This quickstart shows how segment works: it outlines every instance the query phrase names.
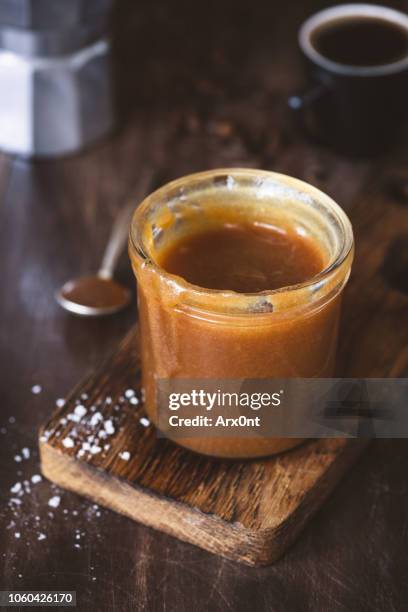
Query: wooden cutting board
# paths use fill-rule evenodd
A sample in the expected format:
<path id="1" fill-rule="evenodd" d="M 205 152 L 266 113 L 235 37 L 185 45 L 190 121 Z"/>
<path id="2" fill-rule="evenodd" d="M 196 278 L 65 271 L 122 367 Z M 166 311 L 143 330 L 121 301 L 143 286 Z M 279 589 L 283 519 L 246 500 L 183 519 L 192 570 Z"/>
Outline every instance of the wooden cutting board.
<path id="1" fill-rule="evenodd" d="M 153 427 L 146 422 L 139 390 L 139 354 L 137 330 L 133 330 L 100 369 L 71 393 L 64 406 L 55 412 L 39 434 L 43 475 L 61 486 L 76 492 L 133 519 L 223 556 L 252 565 L 269 564 L 278 558 L 296 537 L 364 447 L 365 441 L 333 439 L 313 441 L 278 457 L 244 462 L 211 459 L 191 453 L 166 440 L 157 438 Z M 406 267 L 408 247 L 405 206 L 388 202 L 374 180 L 370 185 L 363 185 L 361 194 L 353 205 L 351 214 L 356 240 L 356 257 L 351 280 L 345 292 L 337 374 L 349 377 L 395 377 L 407 375 L 408 366 L 407 285 Z M 86 409 L 79 424 L 75 407 L 80 415 Z M 137 394 L 131 397 L 132 388 Z"/>
<path id="2" fill-rule="evenodd" d="M 40 448 L 43 474 L 58 485 L 76 492 L 131 518 L 213 552 L 248 564 L 259 565 L 271 563 L 282 554 L 363 448 L 362 441 L 330 439 L 310 442 L 295 450 L 274 458 L 243 462 L 211 459 L 185 450 L 169 441 L 157 438 L 154 427 L 145 420 L 137 375 L 139 370 L 138 337 L 136 328 L 127 336 L 113 356 L 89 379 L 76 388 L 63 407 L 55 413 L 40 433 Z M 74 422 L 84 411 L 83 406 L 87 411 L 78 424 Z"/>

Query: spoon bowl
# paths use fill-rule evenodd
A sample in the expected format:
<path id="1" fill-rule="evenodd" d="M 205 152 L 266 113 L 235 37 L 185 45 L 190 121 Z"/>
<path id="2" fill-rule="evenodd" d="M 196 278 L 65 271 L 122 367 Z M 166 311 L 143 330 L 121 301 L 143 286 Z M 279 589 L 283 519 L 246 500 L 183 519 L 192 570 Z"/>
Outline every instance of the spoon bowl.
<path id="1" fill-rule="evenodd" d="M 100 316 L 112 314 L 121 310 L 127 306 L 131 299 L 131 292 L 126 288 L 117 282 L 110 278 L 104 278 L 100 276 L 84 276 L 77 279 L 66 282 L 56 294 L 56 300 L 63 308 L 75 314 L 83 316 Z"/>
<path id="2" fill-rule="evenodd" d="M 131 300 L 131 291 L 113 279 L 114 270 L 127 242 L 130 220 L 135 208 L 152 184 L 153 176 L 151 169 L 146 169 L 139 174 L 137 183 L 138 187 L 117 217 L 112 229 L 99 271 L 95 275 L 83 276 L 65 283 L 55 294 L 55 298 L 62 308 L 77 315 L 84 316 L 101 316 L 113 314 L 125 308 Z"/>

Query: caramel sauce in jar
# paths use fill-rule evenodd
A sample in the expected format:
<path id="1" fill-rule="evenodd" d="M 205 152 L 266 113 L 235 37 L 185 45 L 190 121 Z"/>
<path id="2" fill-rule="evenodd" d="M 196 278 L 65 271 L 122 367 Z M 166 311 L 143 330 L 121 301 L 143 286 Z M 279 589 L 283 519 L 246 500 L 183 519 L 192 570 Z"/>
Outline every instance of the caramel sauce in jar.
<path id="1" fill-rule="evenodd" d="M 280 288 L 300 283 L 313 277 L 324 268 L 324 257 L 314 242 L 290 229 L 246 223 L 246 224 L 227 224 L 208 231 L 200 230 L 171 245 L 167 250 L 159 254 L 158 263 L 165 271 L 179 276 L 188 282 L 207 289 L 228 290 L 240 293 L 253 293 Z"/>
<path id="2" fill-rule="evenodd" d="M 353 254 L 353 238 L 350 224 L 345 214 L 328 196 L 307 184 L 287 176 L 256 170 L 226 169 L 195 174 L 168 184 L 147 198 L 137 210 L 132 221 L 129 248 L 133 268 L 137 279 L 141 341 L 142 381 L 145 392 L 145 409 L 152 422 L 157 423 L 157 380 L 162 379 L 252 379 L 328 377 L 333 375 L 341 294 L 349 275 Z M 177 443 L 197 452 L 221 457 L 242 458 L 265 456 L 291 448 L 302 440 L 295 438 L 241 437 L 240 436 L 177 438 Z"/>

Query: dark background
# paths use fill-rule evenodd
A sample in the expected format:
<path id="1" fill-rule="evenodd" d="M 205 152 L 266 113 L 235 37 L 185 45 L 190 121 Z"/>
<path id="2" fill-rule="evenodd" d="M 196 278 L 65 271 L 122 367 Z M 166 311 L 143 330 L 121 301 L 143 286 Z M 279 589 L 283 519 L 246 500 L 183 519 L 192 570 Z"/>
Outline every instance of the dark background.
<path id="1" fill-rule="evenodd" d="M 105 320 L 83 320 L 65 314 L 54 302 L 53 293 L 66 279 L 97 269 L 115 214 L 136 185 L 139 168 L 149 164 L 160 169 L 159 182 L 197 170 L 223 166 L 251 166 L 285 172 L 316 184 L 338 200 L 349 211 L 359 188 L 374 173 L 383 172 L 385 186 L 393 164 L 386 155 L 374 161 L 348 159 L 306 142 L 297 132 L 286 111 L 286 98 L 303 84 L 296 46 L 296 30 L 304 18 L 329 2 L 262 1 L 146 2 L 119 0 L 114 19 L 114 53 L 119 126 L 115 134 L 76 157 L 32 163 L 0 154 L 0 249 L 1 253 L 0 346 L 0 589 L 76 590 L 79 610 L 276 611 L 402 611 L 407 609 L 408 445 L 405 440 L 374 442 L 280 562 L 269 568 L 255 569 L 229 562 L 137 524 L 42 482 L 25 495 L 21 509 L 14 513 L 8 505 L 11 485 L 39 472 L 35 448 L 38 428 L 53 408 L 56 398 L 62 397 L 109 352 L 136 319 L 135 303 L 124 313 Z M 134 282 L 125 253 L 118 269 L 118 278 L 133 288 Z M 17 464 L 13 457 L 25 446 L 32 450 L 30 459 Z M 407 159 L 404 141 L 393 157 L 403 167 Z M 54 494 L 61 495 L 61 506 L 53 512 L 46 502 Z M 43 386 L 40 395 L 30 393 L 34 383 Z M 406 10 L 406 2 L 387 3 Z M 38 542 L 38 532 L 47 538 Z"/>

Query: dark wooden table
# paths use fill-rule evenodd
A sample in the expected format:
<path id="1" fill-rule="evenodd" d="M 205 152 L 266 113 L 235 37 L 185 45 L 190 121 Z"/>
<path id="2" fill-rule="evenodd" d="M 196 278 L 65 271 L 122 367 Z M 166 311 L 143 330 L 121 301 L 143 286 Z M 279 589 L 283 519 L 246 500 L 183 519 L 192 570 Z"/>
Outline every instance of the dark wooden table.
<path id="1" fill-rule="evenodd" d="M 301 83 L 295 40 L 297 27 L 305 16 L 329 2 L 208 1 L 204 3 L 121 0 L 116 11 L 114 30 L 118 104 L 120 124 L 115 134 L 77 157 L 55 161 L 30 162 L 0 155 L 0 247 L 1 251 L 0 354 L 1 401 L 0 414 L 0 589 L 77 590 L 78 610 L 260 611 L 405 611 L 408 606 L 408 443 L 404 440 L 374 442 L 283 559 L 270 568 L 252 569 L 219 558 L 88 503 L 72 494 L 52 489 L 49 483 L 31 484 L 16 509 L 9 488 L 39 472 L 36 444 L 37 429 L 61 397 L 111 350 L 136 318 L 135 304 L 122 314 L 103 320 L 82 320 L 61 312 L 52 295 L 66 279 L 97 268 L 115 214 L 134 187 L 141 166 L 151 165 L 161 170 L 158 182 L 193 171 L 222 166 L 251 166 L 277 170 L 308 180 L 330 193 L 349 211 L 373 182 L 387 193 L 392 206 L 407 206 L 406 146 L 402 145 L 390 155 L 372 161 L 350 160 L 308 143 L 299 135 L 287 117 L 286 99 Z M 124 254 L 117 277 L 133 288 L 132 273 Z M 399 291 L 406 290 L 406 276 L 397 273 Z M 56 495 L 62 499 L 58 508 L 49 507 L 48 500 Z M 21 454 L 23 446 L 31 451 L 29 460 Z M 43 388 L 36 396 L 31 389 L 37 384 Z M 406 2 L 392 3 L 394 7 L 407 8 Z M 395 172 L 404 182 L 395 183 Z"/>

